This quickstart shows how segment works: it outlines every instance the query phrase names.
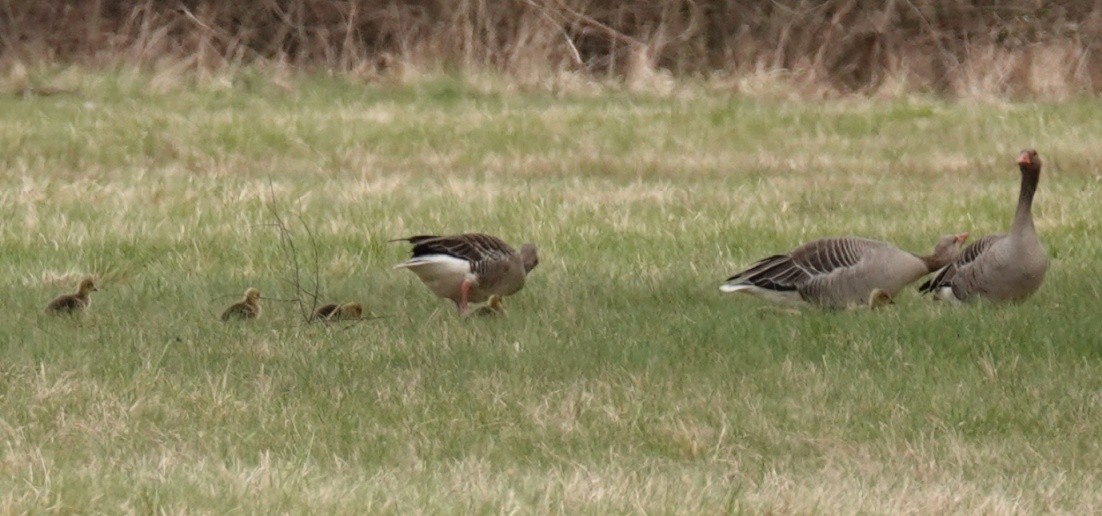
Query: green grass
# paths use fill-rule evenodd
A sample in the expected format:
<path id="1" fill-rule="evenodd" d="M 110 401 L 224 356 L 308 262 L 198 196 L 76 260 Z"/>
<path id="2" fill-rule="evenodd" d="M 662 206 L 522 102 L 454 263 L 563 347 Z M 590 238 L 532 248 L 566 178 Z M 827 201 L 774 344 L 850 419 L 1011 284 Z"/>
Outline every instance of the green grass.
<path id="1" fill-rule="evenodd" d="M 37 98 L 0 97 L 0 284 L 5 315 L 0 323 L 0 511 L 129 512 L 512 512 L 1069 512 L 1102 512 L 1102 322 L 1100 318 L 1102 106 L 1095 101 L 995 105 L 912 100 L 785 103 L 686 89 L 666 98 L 616 93 L 554 97 L 473 87 L 448 78 L 403 87 L 363 86 L 332 78 L 303 78 L 288 92 L 252 78 L 223 89 L 184 84 L 161 91 L 138 75 L 81 75 L 78 95 Z M 1034 145 L 1046 162 L 1034 215 L 1053 262 L 1041 291 L 1024 305 L 949 307 L 906 293 L 885 311 L 779 313 L 748 297 L 719 294 L 720 281 L 755 260 L 819 236 L 853 234 L 889 240 L 906 249 L 926 252 L 941 234 L 968 230 L 975 236 L 1007 229 L 1017 192 L 1016 150 Z M 409 250 L 385 240 L 413 233 L 483 231 L 540 245 L 541 261 L 524 290 L 507 300 L 508 318 L 462 320 L 407 272 L 391 269 Z M 313 276 L 309 239 L 297 216 L 314 232 L 325 299 L 356 299 L 380 319 L 337 326 L 305 325 L 291 298 L 292 266 L 273 225 L 272 208 L 290 221 L 306 274 Z M 89 315 L 76 321 L 47 317 L 43 305 L 87 272 L 103 278 Z M 265 315 L 251 324 L 223 325 L 216 315 L 250 285 L 265 292 Z"/>

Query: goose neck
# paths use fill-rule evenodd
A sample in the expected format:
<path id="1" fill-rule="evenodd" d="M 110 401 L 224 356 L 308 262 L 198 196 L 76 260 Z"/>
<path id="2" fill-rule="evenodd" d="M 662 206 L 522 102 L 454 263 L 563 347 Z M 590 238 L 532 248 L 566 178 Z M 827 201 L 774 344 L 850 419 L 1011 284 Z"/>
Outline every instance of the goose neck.
<path id="1" fill-rule="evenodd" d="M 1033 221 L 1031 211 L 1032 204 L 1039 180 L 1039 171 L 1023 169 L 1019 197 L 1016 212 L 1012 223 L 1011 232 L 1016 233 L 1029 230 L 1033 228 Z"/>

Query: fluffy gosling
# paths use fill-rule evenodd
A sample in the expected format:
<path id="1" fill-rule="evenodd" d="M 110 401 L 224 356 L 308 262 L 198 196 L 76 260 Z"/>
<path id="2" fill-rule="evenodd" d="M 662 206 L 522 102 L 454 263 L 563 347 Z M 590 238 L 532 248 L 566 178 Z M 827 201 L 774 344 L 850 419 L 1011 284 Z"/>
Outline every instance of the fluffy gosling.
<path id="1" fill-rule="evenodd" d="M 321 306 L 316 309 L 310 317 L 310 321 L 326 321 L 336 312 L 339 307 L 339 305 L 335 303 L 330 303 Z"/>
<path id="2" fill-rule="evenodd" d="M 487 304 L 477 309 L 474 314 L 478 316 L 504 316 L 506 315 L 501 296 L 495 294 L 489 297 Z"/>
<path id="3" fill-rule="evenodd" d="M 327 304 L 320 307 L 315 310 L 311 317 L 311 321 L 327 321 L 350 320 L 361 319 L 363 312 L 362 306 L 358 303 L 354 302 L 350 302 L 339 305 L 334 303 Z"/>
<path id="4" fill-rule="evenodd" d="M 876 288 L 870 292 L 867 304 L 869 309 L 873 310 L 887 306 L 894 303 L 890 295 L 886 291 Z"/>
<path id="5" fill-rule="evenodd" d="M 261 312 L 259 301 L 261 295 L 259 290 L 255 288 L 249 288 L 245 291 L 243 300 L 232 305 L 225 310 L 220 317 L 222 321 L 255 319 L 260 316 Z"/>
<path id="6" fill-rule="evenodd" d="M 88 309 L 90 305 L 90 300 L 89 293 L 98 290 L 92 277 L 86 277 L 81 281 L 75 294 L 62 295 L 57 297 L 49 302 L 46 308 L 46 312 L 52 314 L 76 314 L 84 311 Z"/>
<path id="7" fill-rule="evenodd" d="M 353 302 L 349 302 L 341 305 L 329 318 L 333 320 L 353 320 L 362 318 L 363 312 L 363 308 L 359 303 Z"/>

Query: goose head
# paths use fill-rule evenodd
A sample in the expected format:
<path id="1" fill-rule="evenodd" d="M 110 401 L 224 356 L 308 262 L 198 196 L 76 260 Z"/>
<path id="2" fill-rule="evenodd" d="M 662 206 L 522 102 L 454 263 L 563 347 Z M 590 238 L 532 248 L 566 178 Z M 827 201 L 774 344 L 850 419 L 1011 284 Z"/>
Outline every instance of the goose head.
<path id="1" fill-rule="evenodd" d="M 1017 162 L 1020 168 L 1023 173 L 1029 172 L 1030 173 L 1038 174 L 1040 171 L 1042 163 L 1036 150 L 1032 149 L 1025 149 L 1020 152 Z"/>
<path id="2" fill-rule="evenodd" d="M 962 233 L 945 235 L 940 237 L 934 248 L 934 252 L 930 257 L 930 262 L 931 270 L 935 270 L 954 261 L 958 257 L 964 243 L 969 235 L 968 231 Z"/>
<path id="3" fill-rule="evenodd" d="M 531 243 L 524 243 L 520 249 L 520 254 L 525 270 L 526 274 L 530 272 L 539 264 L 539 261 L 536 246 Z"/>

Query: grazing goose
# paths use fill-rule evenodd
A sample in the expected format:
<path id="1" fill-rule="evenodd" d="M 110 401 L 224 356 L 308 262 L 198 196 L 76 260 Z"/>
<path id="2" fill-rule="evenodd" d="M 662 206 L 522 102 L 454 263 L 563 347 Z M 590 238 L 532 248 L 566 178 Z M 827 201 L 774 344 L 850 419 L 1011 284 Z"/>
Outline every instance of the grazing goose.
<path id="1" fill-rule="evenodd" d="M 260 316 L 261 312 L 259 301 L 261 295 L 259 290 L 255 288 L 249 288 L 245 291 L 243 300 L 232 305 L 225 310 L 221 316 L 221 321 L 254 319 Z"/>
<path id="2" fill-rule="evenodd" d="M 842 308 L 861 305 L 880 306 L 893 297 L 905 286 L 955 259 L 968 233 L 941 236 L 931 255 L 920 256 L 898 249 L 884 242 L 855 237 L 825 238 L 812 241 L 784 254 L 767 257 L 729 278 L 720 288 L 723 292 L 742 292 L 774 302 L 795 305 L 809 304 L 827 308 Z"/>
<path id="3" fill-rule="evenodd" d="M 997 302 L 1025 300 L 1038 290 L 1044 278 L 1048 265 L 1046 253 L 1035 231 L 1031 210 L 1032 202 L 1039 180 L 1042 163 L 1036 151 L 1029 148 L 1020 152 L 1017 162 L 1022 176 L 1018 203 L 1009 233 L 990 235 L 976 241 L 963 250 L 957 259 L 943 268 L 931 279 L 918 288 L 921 293 L 933 292 L 938 299 L 961 302 L 981 298 Z"/>
<path id="4" fill-rule="evenodd" d="M 87 309 L 90 305 L 90 300 L 89 293 L 98 290 L 92 277 L 86 277 L 81 281 L 75 294 L 63 295 L 57 297 L 49 302 L 46 308 L 46 312 L 52 314 L 74 314 L 79 313 Z"/>
<path id="5" fill-rule="evenodd" d="M 415 236 L 391 241 L 409 241 L 413 246 L 411 258 L 394 267 L 411 269 L 431 291 L 440 296 L 451 300 L 456 304 L 460 317 L 468 313 L 468 304 L 485 301 L 493 295 L 506 296 L 519 291 L 524 285 L 528 273 L 539 264 L 535 245 L 526 242 L 518 251 L 500 239 L 486 234 L 467 233 L 453 236 Z"/>

